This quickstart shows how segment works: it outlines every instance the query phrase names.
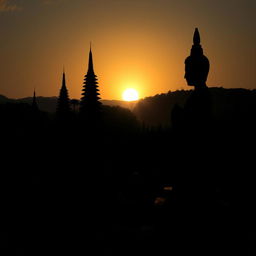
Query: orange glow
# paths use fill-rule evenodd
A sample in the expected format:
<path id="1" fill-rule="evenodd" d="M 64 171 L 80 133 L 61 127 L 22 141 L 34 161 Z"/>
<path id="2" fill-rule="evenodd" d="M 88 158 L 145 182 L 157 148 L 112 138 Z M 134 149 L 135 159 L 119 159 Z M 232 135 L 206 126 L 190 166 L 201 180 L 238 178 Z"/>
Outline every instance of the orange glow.
<path id="1" fill-rule="evenodd" d="M 39 0 L 32 5 L 23 0 L 19 12 L 11 12 L 1 13 L 1 36 L 6 39 L 1 41 L 0 54 L 0 94 L 13 98 L 26 97 L 32 95 L 35 85 L 38 96 L 57 96 L 61 85 L 62 68 L 65 64 L 67 87 L 71 98 L 81 98 L 84 75 L 87 71 L 89 48 L 92 41 L 92 48 L 95 73 L 98 77 L 100 95 L 101 99 L 121 100 L 123 91 L 129 86 L 138 85 L 134 87 L 140 94 L 140 98 L 182 89 L 191 90 L 184 78 L 184 60 L 190 53 L 195 25 L 199 27 L 202 45 L 205 55 L 209 58 L 211 65 L 207 86 L 212 86 L 255 88 L 255 37 L 252 36 L 254 31 L 253 8 L 249 9 L 251 20 L 246 12 L 238 12 L 240 16 L 246 14 L 243 19 L 244 25 L 240 26 L 235 25 L 238 21 L 236 12 L 230 13 L 230 26 L 219 26 L 225 21 L 229 6 L 213 4 L 209 1 L 191 6 L 183 1 L 155 1 L 151 0 L 131 1 L 127 0 L 119 1 L 92 1 L 53 1 L 56 5 L 41 5 Z M 212 16 L 212 12 L 219 13 L 222 20 L 216 19 Z M 29 22 L 34 16 L 38 17 L 35 22 Z M 235 27 L 237 33 L 228 33 Z M 17 14 L 17 18 L 12 17 Z"/>
<path id="2" fill-rule="evenodd" d="M 173 187 L 171 186 L 165 186 L 164 189 L 164 191 L 172 191 L 173 189 Z"/>
<path id="3" fill-rule="evenodd" d="M 160 206 L 164 205 L 166 202 L 166 198 L 162 197 L 157 197 L 154 202 L 155 205 Z"/>

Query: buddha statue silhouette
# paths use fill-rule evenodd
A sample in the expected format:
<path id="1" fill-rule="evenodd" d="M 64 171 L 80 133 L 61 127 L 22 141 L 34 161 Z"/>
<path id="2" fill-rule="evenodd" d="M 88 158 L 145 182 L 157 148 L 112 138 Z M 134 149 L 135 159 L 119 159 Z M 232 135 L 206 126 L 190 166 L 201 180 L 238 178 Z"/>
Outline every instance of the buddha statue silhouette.
<path id="1" fill-rule="evenodd" d="M 200 35 L 198 29 L 199 28 L 196 28 L 194 33 L 193 40 L 193 45 L 192 47 L 190 56 L 186 58 L 185 63 L 185 80 L 186 78 L 188 86 L 194 86 L 196 90 L 197 89 L 204 88 L 206 87 L 206 82 L 208 75 L 210 66 L 208 58 L 203 54 L 203 50 L 200 44 Z"/>
<path id="2" fill-rule="evenodd" d="M 192 91 L 185 105 L 184 111 L 185 117 L 186 127 L 194 130 L 200 132 L 205 131 L 205 128 L 209 127 L 209 123 L 211 118 L 211 99 L 209 90 L 206 84 L 207 79 L 210 67 L 209 59 L 203 54 L 203 50 L 200 43 L 200 35 L 197 27 L 194 33 L 193 40 L 193 44 L 190 56 L 187 57 L 185 61 L 185 78 L 187 82 L 188 86 L 194 86 L 195 89 Z"/>

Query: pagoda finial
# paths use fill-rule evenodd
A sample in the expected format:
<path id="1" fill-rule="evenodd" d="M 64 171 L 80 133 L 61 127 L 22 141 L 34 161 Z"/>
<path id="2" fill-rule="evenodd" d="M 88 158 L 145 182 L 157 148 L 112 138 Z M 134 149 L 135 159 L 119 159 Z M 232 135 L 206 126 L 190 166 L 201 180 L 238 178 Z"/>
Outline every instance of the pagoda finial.
<path id="1" fill-rule="evenodd" d="M 93 59 L 91 47 L 91 43 L 90 41 L 90 46 L 89 57 L 88 70 L 88 74 L 89 72 L 94 73 L 93 63 Z"/>
<path id="2" fill-rule="evenodd" d="M 62 83 L 62 87 L 66 87 L 66 83 L 65 74 L 64 66 L 63 68 L 63 76 Z"/>
<path id="3" fill-rule="evenodd" d="M 34 111 L 37 111 L 38 109 L 38 105 L 36 99 L 36 91 L 34 86 L 33 98 L 32 103 L 32 107 Z"/>
<path id="4" fill-rule="evenodd" d="M 195 28 L 194 36 L 193 37 L 193 41 L 194 45 L 200 45 L 200 36 L 198 28 Z"/>

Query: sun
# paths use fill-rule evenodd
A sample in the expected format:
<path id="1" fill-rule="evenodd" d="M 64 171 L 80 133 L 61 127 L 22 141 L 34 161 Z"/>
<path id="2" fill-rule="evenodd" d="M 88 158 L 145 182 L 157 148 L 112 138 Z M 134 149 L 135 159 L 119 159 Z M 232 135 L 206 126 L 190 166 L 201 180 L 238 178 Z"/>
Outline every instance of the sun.
<path id="1" fill-rule="evenodd" d="M 139 97 L 138 93 L 135 89 L 131 88 L 126 89 L 123 93 L 122 96 L 122 97 L 124 101 L 135 101 L 139 99 Z"/>

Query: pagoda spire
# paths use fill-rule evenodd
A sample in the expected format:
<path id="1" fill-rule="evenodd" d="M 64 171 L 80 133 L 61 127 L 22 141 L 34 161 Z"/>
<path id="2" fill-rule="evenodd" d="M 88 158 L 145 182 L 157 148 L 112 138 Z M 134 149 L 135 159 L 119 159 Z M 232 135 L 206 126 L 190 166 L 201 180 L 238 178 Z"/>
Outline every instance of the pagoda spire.
<path id="1" fill-rule="evenodd" d="M 32 104 L 32 108 L 34 111 L 38 111 L 39 110 L 36 98 L 36 96 L 35 87 L 34 89 L 33 97 Z"/>
<path id="2" fill-rule="evenodd" d="M 91 42 L 90 45 L 89 57 L 88 68 L 88 74 L 89 72 L 93 74 L 94 74 L 93 61 L 93 57 L 91 47 Z"/>
<path id="3" fill-rule="evenodd" d="M 70 101 L 67 88 L 66 85 L 66 77 L 65 72 L 63 67 L 62 84 L 59 95 L 58 99 L 57 108 L 56 112 L 57 118 L 62 119 L 66 119 L 69 115 L 71 110 L 70 105 Z"/>
<path id="4" fill-rule="evenodd" d="M 67 89 L 66 84 L 66 80 L 65 71 L 63 67 L 63 71 L 62 84 L 62 89 L 68 90 Z"/>
<path id="5" fill-rule="evenodd" d="M 101 109 L 100 95 L 98 87 L 97 77 L 94 72 L 93 63 L 93 57 L 92 53 L 91 44 L 90 45 L 89 57 L 88 66 L 88 70 L 86 75 L 85 75 L 83 87 L 82 92 L 82 97 L 80 103 L 80 115 L 81 119 L 88 121 L 90 123 L 94 123 L 98 120 L 100 115 Z"/>

